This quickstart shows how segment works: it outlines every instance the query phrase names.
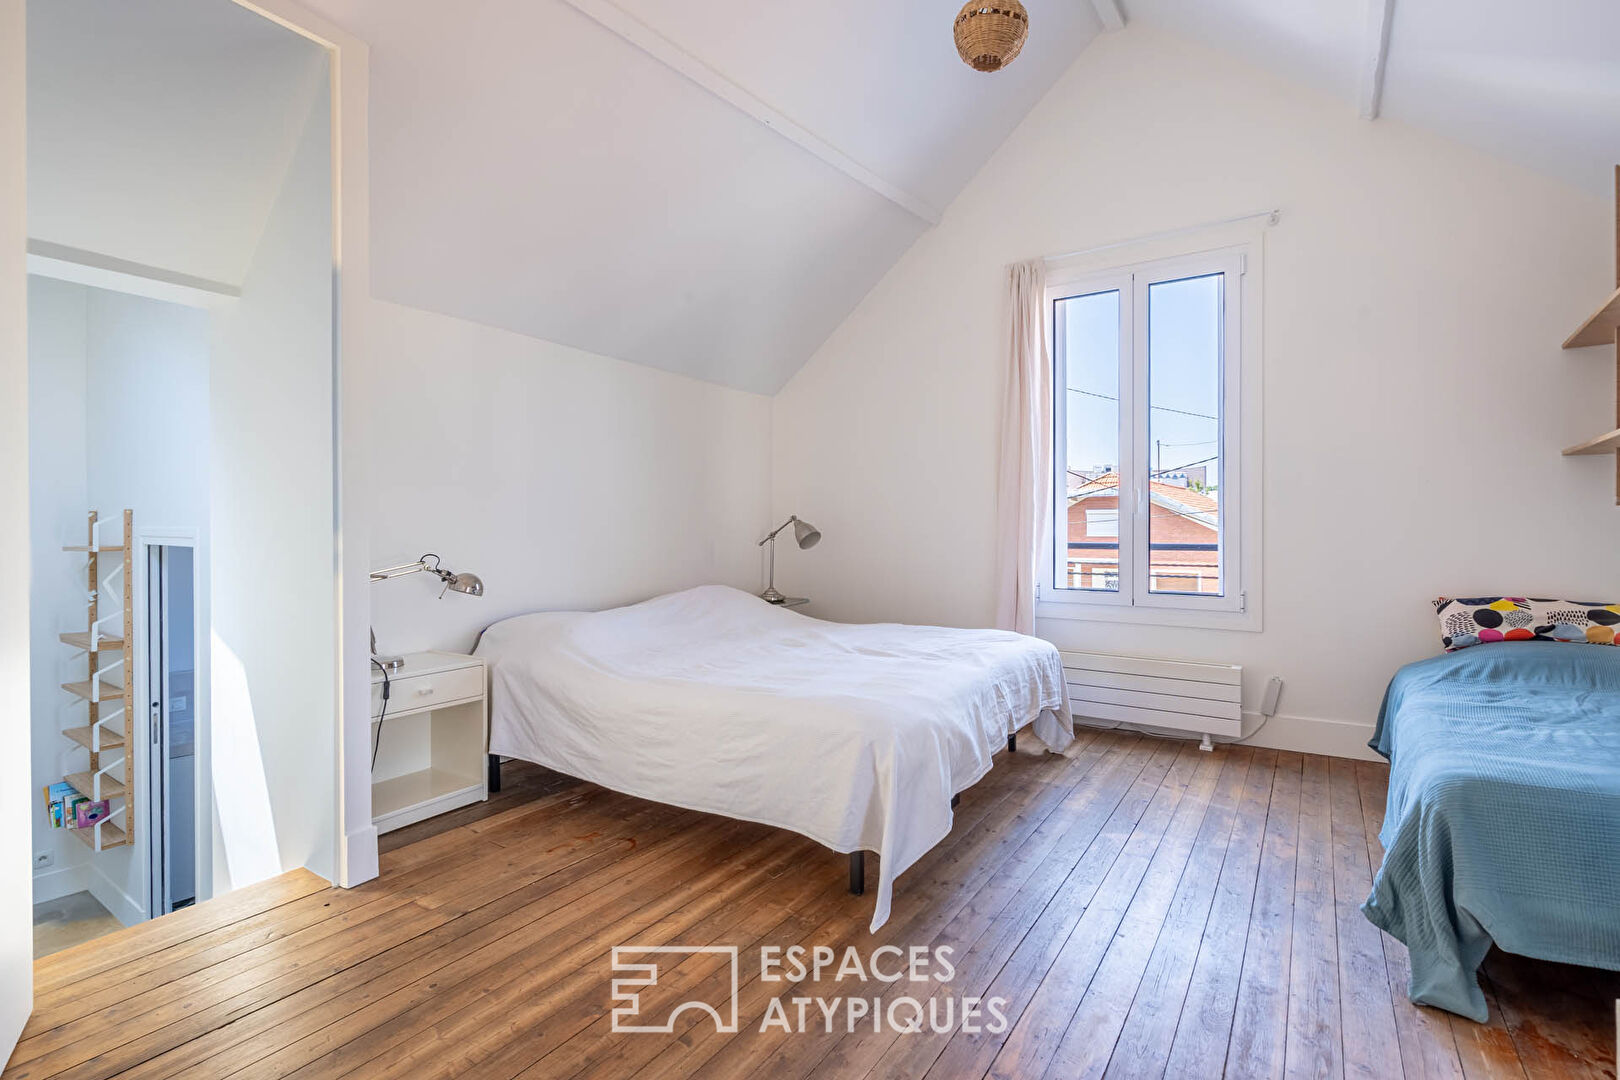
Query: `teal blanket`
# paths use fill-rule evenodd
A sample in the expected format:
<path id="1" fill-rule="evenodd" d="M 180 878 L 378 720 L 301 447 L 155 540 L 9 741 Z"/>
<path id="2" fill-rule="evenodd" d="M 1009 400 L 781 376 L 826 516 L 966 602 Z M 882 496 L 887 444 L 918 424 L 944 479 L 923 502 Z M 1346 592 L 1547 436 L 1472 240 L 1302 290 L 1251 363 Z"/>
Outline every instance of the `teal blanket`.
<path id="1" fill-rule="evenodd" d="M 1373 923 L 1407 945 L 1411 957 L 1410 999 L 1484 1022 L 1488 1009 L 1474 974 L 1493 942 L 1509 952 L 1570 964 L 1620 969 L 1620 648 L 1546 642 L 1510 642 L 1477 646 L 1407 665 L 1397 673 L 1387 690 L 1370 746 L 1391 761 L 1386 818 L 1380 835 L 1386 853 L 1363 911 Z"/>

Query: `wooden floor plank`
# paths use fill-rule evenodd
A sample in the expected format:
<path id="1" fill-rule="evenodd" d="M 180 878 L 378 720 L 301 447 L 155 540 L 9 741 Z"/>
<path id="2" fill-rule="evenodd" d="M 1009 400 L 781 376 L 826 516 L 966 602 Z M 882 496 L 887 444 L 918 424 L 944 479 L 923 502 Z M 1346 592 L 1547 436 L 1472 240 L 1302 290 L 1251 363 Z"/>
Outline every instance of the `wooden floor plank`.
<path id="1" fill-rule="evenodd" d="M 1405 1076 L 1380 933 L 1359 910 L 1370 890 L 1371 876 L 1355 763 L 1345 759 L 1332 759 L 1329 769 L 1335 925 L 1338 952 L 1341 1052 L 1344 1075 L 1365 1080 L 1391 1080 Z"/>
<path id="2" fill-rule="evenodd" d="M 1567 1077 L 1571 1080 L 1609 1080 L 1616 1076 L 1616 1003 L 1620 998 L 1620 972 L 1591 973 L 1567 965 L 1539 962 L 1493 949 L 1482 966 L 1516 1054 L 1527 1073 Z M 1559 1017 L 1557 1024 L 1545 1024 L 1547 1015 Z"/>
<path id="3" fill-rule="evenodd" d="M 621 877 L 647 861 L 680 857 L 682 848 L 704 835 L 691 829 L 698 815 L 674 814 L 650 804 L 622 824 L 621 840 L 609 839 L 585 859 L 567 864 L 502 895 L 491 886 L 489 902 L 415 939 L 379 953 L 333 977 L 294 992 L 245 1016 L 230 1016 L 229 1001 L 212 1007 L 222 1021 L 206 1034 L 160 1049 L 151 1043 L 138 1049 L 149 1056 L 127 1074 L 134 1080 L 159 1080 L 227 1053 L 237 1069 L 248 1068 L 271 1054 L 280 1054 L 269 1072 L 289 1071 L 344 1041 L 311 1044 L 311 1035 L 332 1040 L 340 1023 L 362 1032 L 379 1015 L 374 1010 L 363 1023 L 350 1018 L 393 993 L 499 941 L 506 940 L 553 911 L 591 897 L 605 876 Z"/>
<path id="4" fill-rule="evenodd" d="M 866 939 L 858 918 L 816 925 L 814 920 L 800 938 L 786 937 L 783 945 L 856 944 L 869 949 L 891 939 L 917 944 L 929 934 L 931 924 L 948 911 L 955 911 L 941 936 L 948 935 L 991 908 L 999 887 L 1021 876 L 1028 853 L 1041 847 L 1050 833 L 1050 823 L 1078 787 L 1100 774 L 1105 780 L 1126 756 L 1120 743 L 1111 740 L 1112 749 L 1084 749 L 1008 820 L 1011 827 L 1001 828 L 988 819 L 936 860 L 927 859 L 916 868 L 921 885 L 908 885 L 905 900 L 898 901 L 893 922 L 880 932 L 884 940 Z M 697 1066 L 711 1069 L 710 1059 L 724 1051 L 723 1040 L 704 1035 L 693 1042 L 689 1052 L 659 1054 L 656 1060 L 638 1059 L 648 1076 L 698 1075 Z M 802 1036 L 772 1047 L 768 1067 L 772 1075 L 797 1075 L 813 1066 L 836 1034 L 818 1033 L 813 1039 Z M 797 992 L 793 985 L 780 990 L 761 985 L 752 966 L 745 973 L 743 1008 L 745 1026 L 756 1025 L 764 1005 Z M 980 811 L 985 793 L 978 787 L 964 794 L 962 809 Z M 585 1075 L 606 1077 L 627 1075 L 603 1064 Z M 1009 810 L 1019 799 L 1009 796 L 994 803 Z M 732 1068 L 746 1068 L 746 1062 L 731 1061 Z M 939 900 L 920 904 L 931 893 Z M 919 912 L 930 917 L 919 924 Z"/>
<path id="5" fill-rule="evenodd" d="M 1158 1077 L 1164 1074 L 1228 847 L 1253 761 L 1253 752 L 1244 746 L 1225 751 L 1226 762 L 1190 857 L 1140 979 L 1129 1002 L 1119 1001 L 1127 1010 L 1112 1053 L 1099 1059 L 1109 1075 L 1121 1077 Z M 1218 1062 L 1209 1071 L 1219 1071 Z"/>
<path id="6" fill-rule="evenodd" d="M 1038 766 L 1016 755 L 1009 755 L 1008 774 L 1026 773 L 1033 767 L 1052 771 L 1052 777 L 1038 793 L 1023 794 L 1016 791 L 1000 800 L 1005 812 L 1012 811 L 1004 827 L 988 820 L 940 858 L 919 866 L 915 884 L 908 886 L 903 906 L 876 935 L 867 934 L 862 917 L 838 919 L 814 932 L 811 943 L 824 943 L 838 951 L 852 946 L 866 950 L 897 941 L 908 945 L 929 942 L 996 872 L 1009 842 L 1016 844 L 1035 829 L 1065 797 L 1064 778 L 1073 774 L 1073 765 L 1057 758 Z M 789 1037 L 774 1028 L 766 1032 L 752 1032 L 747 1039 L 704 1040 L 705 1046 L 722 1041 L 696 1072 L 697 1055 L 677 1064 L 657 1058 L 642 1071 L 649 1076 L 685 1075 L 748 1075 L 758 1070 L 772 1075 L 779 1069 L 792 1071 L 801 1056 L 811 1060 L 834 1034 L 821 1029 Z M 800 981 L 763 995 L 785 1001 L 802 992 L 837 996 L 843 987 L 809 984 Z M 757 1017 L 769 1000 L 753 999 L 747 1015 Z"/>
<path id="7" fill-rule="evenodd" d="M 984 997 L 1004 998 L 1008 1017 L 1020 1018 L 1120 853 L 1158 793 L 1177 753 L 1171 748 L 1144 743 L 1140 753 L 1148 756 L 1122 798 L 1112 805 L 1103 826 L 1092 839 L 1083 854 L 1055 888 L 1036 921 L 1021 938 L 987 988 Z M 925 1075 L 942 1078 L 986 1075 L 1012 1031 L 992 1032 L 986 1027 L 976 1031 L 954 1030 Z"/>
<path id="8" fill-rule="evenodd" d="M 956 972 L 951 981 L 908 991 L 924 1009 L 945 1009 L 943 998 L 987 997 L 990 985 L 1027 932 L 1046 909 L 1055 890 L 1069 876 L 1146 764 L 1148 747 L 1143 746 L 1135 757 L 1113 751 L 1069 790 L 1062 805 L 985 884 L 970 903 L 930 946 L 952 947 Z M 880 1075 L 921 1075 L 941 1053 L 950 1033 L 916 1032 L 902 1036 L 892 1030 L 883 1032 L 864 1031 L 843 1036 L 815 1066 L 813 1076 L 848 1076 L 871 1072 Z"/>
<path id="9" fill-rule="evenodd" d="M 45 992 L 67 984 L 77 984 L 155 949 L 168 947 L 330 888 L 328 883 L 308 870 L 299 870 L 233 891 L 209 903 L 191 906 L 114 934 L 51 955 L 35 962 L 35 993 Z"/>
<path id="10" fill-rule="evenodd" d="M 1170 770 L 1095 890 L 1083 899 L 1084 911 L 1066 936 L 1025 1007 L 1019 1011 L 986 1075 L 1002 1080 L 1041 1076 L 1053 1059 L 1080 1000 L 1097 969 L 1176 813 L 1200 766 L 1198 751 L 1189 744 L 1176 755 Z"/>
<path id="11" fill-rule="evenodd" d="M 1257 750 L 1250 766 L 1202 935 L 1197 945 L 1192 971 L 1172 1038 L 1163 1044 L 1166 1061 L 1157 1074 L 1172 1077 L 1219 1076 L 1223 1072 L 1234 1020 L 1257 877 L 1278 756 L 1275 750 Z"/>
<path id="12" fill-rule="evenodd" d="M 1411 1002 L 1407 997 L 1410 972 L 1405 946 L 1389 934 L 1379 933 L 1385 963 L 1386 977 L 1395 1018 L 1404 1074 L 1407 1080 L 1462 1080 L 1464 1074 L 1447 1013 Z M 1375 876 L 1382 862 L 1383 848 L 1379 839 L 1387 794 L 1387 767 L 1368 762 L 1357 762 L 1356 777 L 1361 804 L 1369 863 Z"/>
<path id="13" fill-rule="evenodd" d="M 1284 1077 L 1333 1079 L 1343 1076 L 1341 1049 L 1341 1005 L 1339 995 L 1339 948 L 1336 929 L 1329 778 L 1330 760 L 1312 755 L 1304 761 L 1301 781 L 1288 993 L 1288 1011 Z"/>
<path id="14" fill-rule="evenodd" d="M 343 892 L 299 871 L 39 961 L 38 1009 L 4 1074 L 5 1080 L 471 1076 L 486 1080 L 725 1078 L 1152 1078 L 1339 1076 L 1417 1080 L 1586 1080 L 1614 1074 L 1613 1007 L 1620 976 L 1491 953 L 1481 975 L 1492 1018 L 1483 1025 L 1408 1002 L 1406 950 L 1358 912 L 1380 862 L 1387 767 L 1237 746 L 1203 754 L 1184 743 L 1089 729 L 1067 756 L 999 755 L 994 770 L 964 795 L 949 835 L 897 880 L 891 920 L 869 934 L 871 898 L 847 895 L 842 857 L 786 831 L 660 806 L 519 763 L 500 798 L 404 830 L 387 844 L 380 879 Z M 612 946 L 640 942 L 739 947 L 738 1030 L 720 1032 L 705 1014 L 680 1012 L 669 1034 L 622 1034 L 611 1019 Z M 759 947 L 949 949 L 955 966 L 949 981 L 761 979 Z M 691 1000 L 729 1000 L 730 963 L 703 952 L 667 965 L 641 1004 L 655 1014 Z M 870 1018 L 912 1001 L 920 1008 L 952 1006 L 951 1027 L 901 1033 Z M 966 997 L 1004 999 L 1008 1028 L 965 1030 L 955 1006 Z M 811 998 L 859 996 L 870 1008 L 855 1026 L 823 1027 Z M 796 999 L 808 1008 L 805 1032 L 761 1025 L 773 1006 L 794 1017 Z"/>
<path id="15" fill-rule="evenodd" d="M 1295 903 L 1295 884 L 1303 757 L 1285 752 L 1276 763 L 1234 1011 L 1233 1026 L 1225 1060 L 1228 1073 L 1263 1080 L 1275 1080 L 1283 1075 L 1289 1014 L 1289 986 Z"/>
<path id="16" fill-rule="evenodd" d="M 1072 1018 L 1068 1023 L 1045 1075 L 1053 1079 L 1094 1080 L 1102 1076 L 1112 1057 L 1116 1043 L 1160 935 L 1165 931 L 1172 904 L 1208 815 L 1219 777 L 1227 763 L 1238 764 L 1230 757 L 1217 758 L 1211 753 L 1202 755 L 1197 772 L 1177 806 L 1168 829 L 1161 838 L 1127 904 Z"/>

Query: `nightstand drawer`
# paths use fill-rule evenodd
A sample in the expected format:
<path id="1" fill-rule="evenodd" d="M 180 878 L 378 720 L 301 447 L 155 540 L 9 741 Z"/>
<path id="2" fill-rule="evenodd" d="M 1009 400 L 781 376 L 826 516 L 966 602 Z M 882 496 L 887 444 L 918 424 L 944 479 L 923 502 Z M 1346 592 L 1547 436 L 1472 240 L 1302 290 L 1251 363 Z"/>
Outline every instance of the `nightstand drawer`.
<path id="1" fill-rule="evenodd" d="M 412 676 L 407 669 L 391 679 L 389 710 L 391 716 L 436 707 L 440 704 L 483 697 L 484 667 L 472 666 Z M 371 688 L 371 717 L 375 719 L 382 711 L 382 682 L 374 679 Z"/>

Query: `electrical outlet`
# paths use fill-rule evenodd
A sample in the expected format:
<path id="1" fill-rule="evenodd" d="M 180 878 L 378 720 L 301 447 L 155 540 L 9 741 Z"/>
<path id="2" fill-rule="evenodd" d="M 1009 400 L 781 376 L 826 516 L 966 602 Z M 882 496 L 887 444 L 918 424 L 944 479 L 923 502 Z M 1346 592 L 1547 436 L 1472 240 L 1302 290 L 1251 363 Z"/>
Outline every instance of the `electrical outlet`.
<path id="1" fill-rule="evenodd" d="M 51 851 L 41 851 L 35 853 L 33 863 L 35 870 L 45 869 L 53 866 L 55 862 L 55 854 Z"/>

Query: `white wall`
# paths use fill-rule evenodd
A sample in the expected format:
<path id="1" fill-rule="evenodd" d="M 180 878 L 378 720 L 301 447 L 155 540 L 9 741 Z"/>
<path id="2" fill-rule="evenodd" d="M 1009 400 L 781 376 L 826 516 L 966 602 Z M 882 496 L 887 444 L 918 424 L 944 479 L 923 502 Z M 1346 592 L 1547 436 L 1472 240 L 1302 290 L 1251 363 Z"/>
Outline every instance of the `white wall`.
<path id="1" fill-rule="evenodd" d="M 301 865 L 331 879 L 335 873 L 336 682 L 333 436 L 331 103 L 325 88 L 318 96 L 245 280 L 241 300 L 217 313 L 212 348 L 210 467 L 212 773 L 216 814 L 215 892 L 240 886 Z"/>
<path id="2" fill-rule="evenodd" d="M 1604 201 L 1393 121 L 1361 122 L 1342 104 L 1184 40 L 1140 26 L 1098 39 L 1023 123 L 963 194 L 774 401 L 775 515 L 800 512 L 823 528 L 823 543 L 794 562 L 803 584 L 830 617 L 982 625 L 991 621 L 994 483 L 1006 264 L 1281 206 L 1284 218 L 1265 238 L 1264 630 L 1258 634 L 1046 619 L 1037 630 L 1063 647 L 1244 663 L 1246 708 L 1272 673 L 1287 679 L 1280 715 L 1259 740 L 1352 753 L 1365 741 L 1385 682 L 1400 664 L 1438 651 L 1431 597 L 1499 592 L 1557 596 L 1620 593 L 1612 461 L 1561 458 L 1558 449 L 1612 427 L 1612 357 L 1603 350 L 1564 354 L 1557 347 L 1610 286 L 1613 223 Z"/>
<path id="3" fill-rule="evenodd" d="M 88 849 L 76 838 L 47 826 L 39 790 L 61 780 L 74 760 L 73 744 L 58 734 L 76 707 L 81 724 L 84 708 L 59 688 L 61 683 L 86 677 L 84 655 L 59 643 L 58 632 L 84 629 L 84 560 L 61 552 L 62 545 L 83 542 L 87 509 L 86 356 L 89 290 L 83 286 L 32 276 L 28 278 L 29 335 L 28 346 L 29 474 L 30 545 L 32 786 L 35 796 L 28 806 L 33 850 L 54 860 L 49 867 L 36 867 L 33 896 L 36 902 L 84 889 Z"/>
<path id="4" fill-rule="evenodd" d="M 132 508 L 137 539 L 149 530 L 182 530 L 197 534 L 200 566 L 207 568 L 209 500 L 209 313 L 203 310 L 80 285 L 87 295 L 85 351 L 86 379 L 85 414 L 87 505 L 98 509 L 108 535 L 116 532 L 123 508 Z M 148 916 L 150 830 L 144 818 L 136 823 L 135 844 L 93 857 L 88 889 L 113 913 L 129 923 Z M 147 776 L 147 742 L 139 740 L 130 759 L 139 778 Z M 144 592 L 145 567 L 137 564 L 133 578 L 137 605 Z M 147 693 L 142 670 L 135 673 L 138 702 Z M 137 663 L 144 666 L 144 650 L 137 646 Z"/>
<path id="5" fill-rule="evenodd" d="M 0 504 L 9 509 L 0 518 L 0 562 L 15 571 L 0 577 L 0 736 L 5 738 L 10 752 L 0 755 L 0 1055 L 9 1056 L 31 1008 L 33 983 L 29 875 L 32 833 L 25 823 L 34 797 L 28 747 L 30 738 L 28 567 L 30 563 L 28 444 L 25 131 L 25 0 L 0 0 Z"/>
<path id="6" fill-rule="evenodd" d="M 205 529 L 208 503 L 209 313 L 203 310 L 96 288 L 79 287 L 87 293 L 87 464 L 90 502 L 108 521 L 126 507 L 137 510 L 136 528 Z"/>
<path id="7" fill-rule="evenodd" d="M 414 309 L 377 301 L 369 321 L 370 340 L 380 374 L 370 389 L 371 549 L 373 567 L 409 562 L 429 550 L 441 555 L 447 568 L 477 572 L 487 585 L 483 599 L 451 593 L 439 600 L 440 583 L 422 574 L 371 585 L 372 617 L 380 649 L 392 653 L 436 647 L 470 652 L 482 628 L 503 617 L 536 610 L 596 609 L 711 581 L 759 589 L 758 538 L 769 525 L 769 398 Z"/>
<path id="8" fill-rule="evenodd" d="M 34 788 L 59 781 L 66 770 L 83 767 L 84 755 L 58 733 L 71 723 L 83 723 L 84 706 L 63 692 L 59 683 L 86 677 L 84 655 L 59 643 L 59 632 L 84 629 L 84 559 L 61 551 L 63 544 L 83 542 L 86 510 L 100 511 L 104 542 L 117 534 L 123 508 L 134 509 L 136 530 L 179 529 L 197 533 L 199 558 L 206 566 L 208 502 L 208 314 L 200 310 L 32 275 L 30 282 L 30 458 L 33 553 L 32 589 Z M 36 799 L 33 816 L 36 851 L 54 851 L 55 866 L 35 870 L 35 902 L 86 888 L 125 923 L 146 917 L 149 833 L 144 819 L 137 822 L 134 845 L 92 856 L 67 830 L 49 829 Z M 145 742 L 134 746 L 132 763 L 138 777 L 145 777 Z M 139 597 L 144 574 L 137 564 L 134 583 Z"/>
<path id="9" fill-rule="evenodd" d="M 33 0 L 28 27 L 30 238 L 227 285 L 240 285 L 324 73 L 320 49 L 243 5 L 215 0 Z"/>

